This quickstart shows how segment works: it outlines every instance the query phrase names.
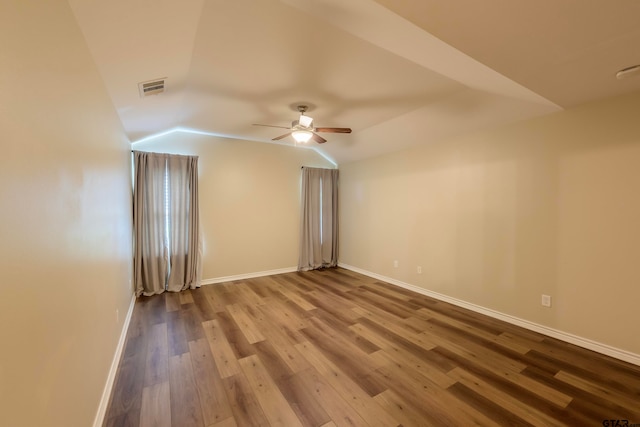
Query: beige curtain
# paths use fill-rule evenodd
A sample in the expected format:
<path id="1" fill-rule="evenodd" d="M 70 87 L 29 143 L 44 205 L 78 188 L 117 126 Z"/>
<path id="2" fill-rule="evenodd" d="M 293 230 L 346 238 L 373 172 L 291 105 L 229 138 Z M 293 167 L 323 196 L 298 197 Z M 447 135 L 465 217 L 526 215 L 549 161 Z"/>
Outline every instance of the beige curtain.
<path id="1" fill-rule="evenodd" d="M 168 253 L 165 233 L 164 210 L 156 206 L 164 197 L 164 173 L 166 169 L 166 159 L 162 156 L 149 153 L 134 152 L 134 197 L 133 208 L 134 230 L 134 281 L 137 296 L 144 292 L 146 296 L 163 292 L 165 287 L 168 264 Z"/>
<path id="2" fill-rule="evenodd" d="M 168 290 L 174 292 L 189 288 L 200 287 L 200 255 L 197 157 L 142 152 L 134 151 L 134 282 L 137 296 L 158 294 Z"/>
<path id="3" fill-rule="evenodd" d="M 338 181 L 339 171 L 335 169 L 321 169 L 303 167 L 302 172 L 300 247 L 298 270 L 303 271 L 327 267 L 336 267 L 338 260 Z"/>

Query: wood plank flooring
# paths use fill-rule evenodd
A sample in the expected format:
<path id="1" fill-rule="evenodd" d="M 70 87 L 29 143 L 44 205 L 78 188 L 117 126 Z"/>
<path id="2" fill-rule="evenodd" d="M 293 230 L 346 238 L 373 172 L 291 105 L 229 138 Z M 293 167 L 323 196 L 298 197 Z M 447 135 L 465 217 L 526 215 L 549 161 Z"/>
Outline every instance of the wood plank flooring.
<path id="1" fill-rule="evenodd" d="M 168 293 L 137 300 L 104 426 L 230 427 L 235 426 L 469 426 L 602 426 L 604 420 L 628 420 L 628 424 L 640 423 L 640 368 L 487 317 L 340 268 L 299 273 L 292 273 L 207 286 L 178 294 Z"/>

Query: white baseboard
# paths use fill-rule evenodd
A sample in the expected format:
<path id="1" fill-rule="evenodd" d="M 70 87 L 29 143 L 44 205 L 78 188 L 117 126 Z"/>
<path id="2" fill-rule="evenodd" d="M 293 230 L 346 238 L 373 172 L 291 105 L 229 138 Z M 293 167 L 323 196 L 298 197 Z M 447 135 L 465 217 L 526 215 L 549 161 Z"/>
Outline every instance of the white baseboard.
<path id="1" fill-rule="evenodd" d="M 125 318 L 120 336 L 108 375 L 107 379 L 93 425 L 95 427 L 101 427 L 103 424 L 112 390 L 115 380 L 117 370 L 124 347 L 127 333 L 135 304 L 136 298 L 134 293 L 131 299 L 127 314 Z"/>
<path id="2" fill-rule="evenodd" d="M 200 285 L 207 285 L 220 283 L 233 281 L 238 280 L 242 280 L 259 277 L 293 272 L 297 271 L 297 267 L 290 267 L 286 268 L 264 271 L 258 272 L 248 273 L 237 275 L 220 277 L 202 280 Z"/>
<path id="3" fill-rule="evenodd" d="M 585 338 L 548 327 L 471 303 L 413 285 L 388 277 L 384 276 L 346 264 L 339 263 L 338 266 L 421 294 L 439 300 L 482 314 L 492 317 L 523 328 L 549 336 L 611 357 L 636 365 L 640 366 L 640 355 L 604 344 Z"/>

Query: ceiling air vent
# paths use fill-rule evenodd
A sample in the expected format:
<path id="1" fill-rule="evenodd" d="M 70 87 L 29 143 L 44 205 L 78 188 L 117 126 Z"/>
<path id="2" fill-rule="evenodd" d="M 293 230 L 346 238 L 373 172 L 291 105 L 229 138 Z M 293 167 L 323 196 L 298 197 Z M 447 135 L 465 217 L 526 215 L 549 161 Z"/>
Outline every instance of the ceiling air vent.
<path id="1" fill-rule="evenodd" d="M 140 97 L 144 97 L 158 94 L 164 92 L 165 88 L 165 84 L 166 76 L 165 78 L 157 79 L 149 81 L 144 82 L 140 82 L 138 85 L 139 89 Z"/>

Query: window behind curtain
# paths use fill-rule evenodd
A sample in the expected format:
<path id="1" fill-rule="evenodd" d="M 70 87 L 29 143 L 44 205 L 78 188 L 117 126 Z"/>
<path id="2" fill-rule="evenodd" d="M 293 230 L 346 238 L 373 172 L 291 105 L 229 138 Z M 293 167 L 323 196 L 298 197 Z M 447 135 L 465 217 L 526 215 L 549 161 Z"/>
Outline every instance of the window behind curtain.
<path id="1" fill-rule="evenodd" d="M 298 266 L 298 270 L 306 270 L 336 266 L 338 259 L 338 178 L 339 172 L 335 169 L 328 169 L 310 168 L 304 167 L 302 172 L 300 244 L 300 254 Z"/>
<path id="2" fill-rule="evenodd" d="M 199 286 L 200 278 L 199 223 L 197 173 L 197 157 L 154 153 L 134 152 L 134 266 L 136 294 L 152 295 L 166 291 L 178 291 Z"/>

